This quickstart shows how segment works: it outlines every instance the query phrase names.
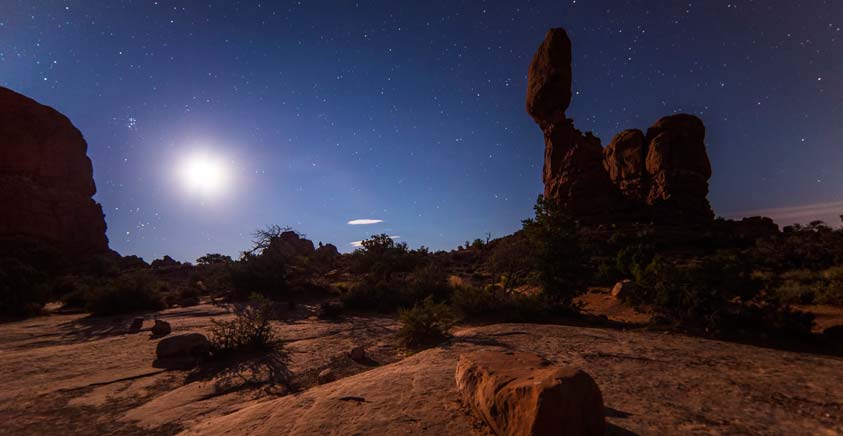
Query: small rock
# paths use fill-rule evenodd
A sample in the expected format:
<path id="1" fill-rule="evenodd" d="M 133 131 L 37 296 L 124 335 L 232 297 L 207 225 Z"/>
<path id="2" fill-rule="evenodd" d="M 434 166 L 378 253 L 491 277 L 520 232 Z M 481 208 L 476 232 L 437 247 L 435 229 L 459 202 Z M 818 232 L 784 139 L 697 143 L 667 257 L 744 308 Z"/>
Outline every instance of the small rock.
<path id="1" fill-rule="evenodd" d="M 604 404 L 600 390 L 594 380 L 585 372 L 576 368 L 553 366 L 536 354 L 520 352 L 479 351 L 460 356 L 455 375 L 457 387 L 465 403 L 474 414 L 488 425 L 494 434 L 502 435 L 533 436 L 566 434 L 575 435 L 603 435 L 606 429 Z"/>
<path id="2" fill-rule="evenodd" d="M 611 292 L 612 297 L 619 300 L 626 300 L 637 291 L 637 286 L 632 280 L 626 279 L 616 283 L 613 288 Z"/>
<path id="3" fill-rule="evenodd" d="M 353 348 L 349 354 L 349 357 L 353 360 L 357 362 L 360 362 L 365 360 L 366 358 L 366 354 L 365 349 L 362 345 L 357 347 Z"/>
<path id="4" fill-rule="evenodd" d="M 152 335 L 156 337 L 165 336 L 171 333 L 171 327 L 169 323 L 165 321 L 155 319 L 155 325 L 151 328 Z"/>
<path id="5" fill-rule="evenodd" d="M 156 360 L 152 366 L 163 368 L 175 368 L 184 369 L 193 367 L 199 361 L 205 358 L 209 355 L 211 346 L 209 340 L 203 334 L 195 333 L 191 333 L 173 336 L 163 339 L 157 344 L 156 351 Z"/>
<path id="6" fill-rule="evenodd" d="M 319 373 L 317 377 L 317 381 L 319 384 L 323 384 L 331 382 L 336 380 L 336 376 L 332 369 L 326 368 Z"/>
<path id="7" fill-rule="evenodd" d="M 137 333 L 140 331 L 143 325 L 144 319 L 142 318 L 135 318 L 132 322 L 128 329 L 128 332 L 132 334 Z"/>

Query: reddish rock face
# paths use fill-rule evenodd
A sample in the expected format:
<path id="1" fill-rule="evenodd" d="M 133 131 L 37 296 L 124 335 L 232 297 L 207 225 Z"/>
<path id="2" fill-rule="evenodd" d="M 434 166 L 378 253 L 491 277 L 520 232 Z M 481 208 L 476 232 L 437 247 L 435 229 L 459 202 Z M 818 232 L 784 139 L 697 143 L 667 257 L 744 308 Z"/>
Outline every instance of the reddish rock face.
<path id="1" fill-rule="evenodd" d="M 465 404 L 498 435 L 526 436 L 553 435 L 605 435 L 604 405 L 601 392 L 592 378 L 584 371 L 571 368 L 552 366 L 538 355 L 520 352 L 479 351 L 460 356 L 455 375 L 457 386 Z"/>
<path id="2" fill-rule="evenodd" d="M 572 95 L 571 90 L 572 77 L 571 66 L 571 42 L 563 28 L 552 28 L 547 33 L 545 39 L 535 54 L 529 68 L 526 106 L 527 111 L 544 130 L 546 125 L 560 122 L 565 120 L 564 113 L 570 103 Z"/>
<path id="3" fill-rule="evenodd" d="M 544 197 L 555 199 L 563 204 L 564 208 L 576 217 L 591 216 L 606 216 L 620 197 L 602 164 L 602 148 L 599 140 L 589 132 L 584 135 L 574 127 L 573 121 L 566 118 L 564 111 L 568 108 L 571 98 L 571 43 L 564 29 L 556 28 L 550 30 L 534 56 L 529 69 L 526 105 L 527 111 L 543 131 L 545 140 L 545 160 L 543 174 L 545 188 Z"/>
<path id="4" fill-rule="evenodd" d="M 104 252 L 108 250 L 108 242 L 105 234 L 106 226 L 101 206 L 91 198 L 96 191 L 93 178 L 91 160 L 86 156 L 87 145 L 82 135 L 65 116 L 51 108 L 6 88 L 0 87 L 0 188 L 0 236 L 29 236 L 55 243 L 63 248 L 80 252 Z"/>
<path id="5" fill-rule="evenodd" d="M 657 207 L 661 211 L 683 215 L 687 218 L 696 218 L 706 220 L 713 220 L 713 213 L 707 200 L 708 188 L 708 181 L 712 173 L 704 142 L 705 128 L 701 120 L 695 116 L 684 114 L 679 114 L 662 118 L 649 128 L 647 134 L 649 145 L 646 162 L 646 170 L 652 181 L 646 203 Z"/>
<path id="6" fill-rule="evenodd" d="M 549 31 L 534 56 L 529 68 L 526 105 L 527 111 L 543 131 L 545 140 L 545 159 L 543 175 L 545 197 L 560 203 L 567 212 L 580 222 L 587 224 L 630 221 L 709 222 L 714 217 L 706 197 L 711 170 L 704 143 L 705 131 L 702 121 L 692 115 L 680 114 L 661 118 L 645 134 L 638 129 L 627 130 L 616 135 L 604 151 L 599 140 L 589 132 L 583 135 L 565 115 L 571 99 L 571 42 L 563 29 L 556 28 Z"/>
<path id="7" fill-rule="evenodd" d="M 649 179 L 646 172 L 645 165 L 647 153 L 647 142 L 643 132 L 637 129 L 630 129 L 617 134 L 603 151 L 604 165 L 612 181 L 620 190 L 623 196 L 629 200 L 636 202 L 644 202 L 649 194 Z"/>

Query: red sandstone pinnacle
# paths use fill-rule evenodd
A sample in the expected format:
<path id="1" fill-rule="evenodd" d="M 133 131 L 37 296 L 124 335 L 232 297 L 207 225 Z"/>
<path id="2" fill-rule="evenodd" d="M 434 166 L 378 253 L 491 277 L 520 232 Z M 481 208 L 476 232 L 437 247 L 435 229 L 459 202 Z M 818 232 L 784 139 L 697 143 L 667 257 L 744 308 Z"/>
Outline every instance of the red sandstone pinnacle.
<path id="1" fill-rule="evenodd" d="M 104 252 L 108 250 L 108 242 L 105 234 L 106 226 L 101 206 L 91 198 L 96 191 L 90 159 L 86 155 L 87 145 L 82 135 L 67 117 L 51 108 L 6 88 L 0 87 L 0 236 L 27 236 L 55 243 L 64 248 L 80 252 Z"/>

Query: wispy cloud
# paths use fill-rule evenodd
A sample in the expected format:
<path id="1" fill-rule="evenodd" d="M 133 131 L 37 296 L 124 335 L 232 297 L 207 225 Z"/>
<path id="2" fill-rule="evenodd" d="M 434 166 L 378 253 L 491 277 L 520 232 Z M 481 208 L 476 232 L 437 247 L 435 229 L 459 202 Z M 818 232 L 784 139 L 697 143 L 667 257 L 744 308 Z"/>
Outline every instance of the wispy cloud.
<path id="1" fill-rule="evenodd" d="M 362 241 L 354 241 L 349 244 L 354 247 L 362 247 Z M 397 235 L 393 235 L 395 236 L 388 236 L 393 240 L 398 239 L 401 237 Z"/>
<path id="2" fill-rule="evenodd" d="M 381 223 L 384 221 L 380 219 L 355 219 L 347 222 L 347 224 L 352 225 L 368 225 Z"/>
<path id="3" fill-rule="evenodd" d="M 815 220 L 823 220 L 830 224 L 837 224 L 840 215 L 843 214 L 843 201 L 836 201 L 788 207 L 773 208 L 736 212 L 725 215 L 730 218 L 737 218 L 751 216 L 766 216 L 771 218 L 778 223 L 782 225 L 789 225 L 795 223 L 806 223 Z"/>

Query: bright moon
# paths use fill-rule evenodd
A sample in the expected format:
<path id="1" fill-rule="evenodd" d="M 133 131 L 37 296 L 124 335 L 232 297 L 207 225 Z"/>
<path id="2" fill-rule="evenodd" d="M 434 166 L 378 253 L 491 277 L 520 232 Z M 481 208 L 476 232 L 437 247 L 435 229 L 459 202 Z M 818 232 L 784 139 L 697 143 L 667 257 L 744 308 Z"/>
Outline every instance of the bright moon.
<path id="1" fill-rule="evenodd" d="M 206 198 L 218 196 L 224 192 L 228 186 L 229 180 L 229 173 L 224 160 L 216 156 L 204 153 L 198 153 L 189 156 L 182 161 L 180 165 L 180 176 L 185 189 L 189 192 Z"/>

